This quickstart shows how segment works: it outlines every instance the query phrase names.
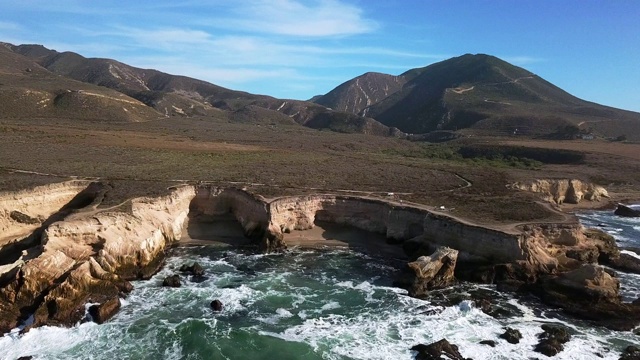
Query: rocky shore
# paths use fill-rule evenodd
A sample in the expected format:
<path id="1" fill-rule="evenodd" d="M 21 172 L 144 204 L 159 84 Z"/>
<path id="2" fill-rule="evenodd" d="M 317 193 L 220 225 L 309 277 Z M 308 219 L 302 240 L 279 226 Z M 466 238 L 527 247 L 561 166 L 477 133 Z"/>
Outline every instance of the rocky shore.
<path id="1" fill-rule="evenodd" d="M 148 278 L 162 266 L 165 251 L 178 242 L 190 222 L 235 221 L 245 237 L 262 252 L 285 251 L 289 234 L 314 228 L 316 223 L 328 223 L 355 228 L 379 235 L 371 239 L 386 239 L 384 246 L 391 244 L 403 250 L 407 260 L 406 268 L 399 270 L 397 285 L 407 288 L 411 296 L 424 297 L 433 289 L 445 287 L 460 280 L 497 284 L 501 290 L 535 294 L 547 303 L 563 308 L 568 313 L 616 330 L 630 330 L 640 323 L 640 301 L 625 304 L 620 300 L 619 283 L 615 273 L 600 265 L 636 273 L 640 268 L 638 259 L 620 253 L 613 238 L 597 230 L 585 229 L 577 222 L 526 224 L 507 229 L 474 224 L 425 207 L 363 197 L 332 195 L 312 195 L 267 199 L 238 189 L 186 185 L 169 189 L 164 196 L 130 199 L 115 207 L 101 208 L 102 183 L 74 181 L 12 193 L 0 194 L 0 224 L 3 235 L 0 242 L 0 333 L 6 333 L 32 316 L 32 326 L 51 325 L 71 326 L 86 317 L 86 303 L 97 304 L 89 311 L 95 321 L 104 322 L 119 309 L 119 299 L 132 289 L 129 280 Z"/>

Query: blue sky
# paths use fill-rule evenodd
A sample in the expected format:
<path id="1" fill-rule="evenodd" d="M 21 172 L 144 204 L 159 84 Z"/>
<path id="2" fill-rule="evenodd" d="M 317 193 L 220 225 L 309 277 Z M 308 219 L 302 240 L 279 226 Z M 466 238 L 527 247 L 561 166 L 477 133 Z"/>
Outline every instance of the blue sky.
<path id="1" fill-rule="evenodd" d="M 396 74 L 465 53 L 487 53 L 528 69 L 582 99 L 640 112 L 640 1 L 540 0 L 429 1 L 425 0 L 384 1 L 372 0 L 274 0 L 147 1 L 23 0 L 0 0 L 0 41 L 15 43 L 38 43 L 60 51 L 74 51 L 88 57 L 108 57 L 133 65 L 203 79 L 225 87 L 284 98 L 305 99 L 328 91 L 344 81 L 368 71 Z"/>

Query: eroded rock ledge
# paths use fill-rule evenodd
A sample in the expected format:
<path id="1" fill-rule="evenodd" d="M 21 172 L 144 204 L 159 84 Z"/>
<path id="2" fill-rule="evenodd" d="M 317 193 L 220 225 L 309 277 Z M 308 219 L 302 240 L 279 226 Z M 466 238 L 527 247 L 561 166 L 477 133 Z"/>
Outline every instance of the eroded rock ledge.
<path id="1" fill-rule="evenodd" d="M 101 322 L 118 309 L 117 299 L 132 288 L 127 280 L 151 277 L 162 264 L 165 250 L 181 238 L 188 217 L 230 215 L 240 224 L 245 235 L 264 251 L 279 251 L 286 248 L 283 234 L 295 230 L 312 229 L 317 221 L 341 224 L 384 235 L 389 241 L 403 247 L 410 260 L 432 255 L 439 247 L 447 247 L 446 256 L 430 256 L 430 261 L 440 260 L 439 267 L 425 263 L 412 267 L 422 272 L 410 284 L 421 292 L 428 292 L 430 286 L 446 286 L 456 278 L 500 284 L 507 289 L 533 291 L 550 302 L 582 316 L 576 309 L 585 306 L 585 295 L 589 300 L 590 318 L 621 329 L 632 326 L 640 321 L 638 305 L 621 303 L 615 277 L 596 265 L 601 262 L 622 268 L 634 268 L 621 255 L 612 238 L 598 231 L 584 229 L 577 223 L 549 224 L 531 224 L 507 230 L 476 225 L 427 208 L 362 197 L 331 195 L 286 197 L 270 200 L 238 189 L 187 185 L 170 189 L 165 196 L 132 199 L 114 208 L 99 209 L 101 184 L 85 182 L 71 182 L 52 186 L 60 200 L 43 214 L 35 211 L 45 199 L 34 196 L 41 188 L 4 196 L 11 201 L 0 202 L 0 223 L 7 234 L 21 234 L 0 244 L 0 251 L 20 243 L 27 250 L 13 254 L 16 259 L 0 260 L 0 333 L 5 333 L 33 313 L 35 326 L 46 324 L 72 325 L 85 316 L 84 306 L 87 302 L 106 304 L 99 310 Z M 58 213 L 54 223 L 44 220 Z M 70 205 L 81 194 L 82 200 Z M 19 238 L 31 240 L 23 245 Z M 440 278 L 429 279 L 431 272 Z M 27 217 L 16 216 L 16 210 Z M 66 207 L 72 211 L 60 211 Z"/>
<path id="2" fill-rule="evenodd" d="M 564 203 L 577 204 L 583 200 L 592 201 L 599 201 L 603 198 L 609 198 L 607 190 L 601 186 L 575 179 L 540 179 L 529 182 L 520 182 L 509 185 L 515 189 L 537 193 L 541 195 L 544 200 L 553 203 L 560 205 Z"/>

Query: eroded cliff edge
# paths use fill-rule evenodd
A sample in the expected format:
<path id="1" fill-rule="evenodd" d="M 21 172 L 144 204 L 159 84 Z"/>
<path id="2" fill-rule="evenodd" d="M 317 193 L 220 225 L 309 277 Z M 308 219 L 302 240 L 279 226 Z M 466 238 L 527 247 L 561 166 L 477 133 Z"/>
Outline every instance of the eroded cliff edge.
<path id="1" fill-rule="evenodd" d="M 61 200 L 40 215 L 35 212 L 44 200 L 33 195 L 44 190 L 38 188 L 18 193 L 0 195 L 0 222 L 13 240 L 0 244 L 0 251 L 13 255 L 0 261 L 0 332 L 5 333 L 33 314 L 33 326 L 48 324 L 71 325 L 85 317 L 85 303 L 100 303 L 115 313 L 121 296 L 132 288 L 127 280 L 151 277 L 162 264 L 165 250 L 178 241 L 189 218 L 230 216 L 239 223 L 245 236 L 263 251 L 278 251 L 286 248 L 285 233 L 310 229 L 319 221 L 345 225 L 384 235 L 389 242 L 402 246 L 410 260 L 433 253 L 442 247 L 456 249 L 455 276 L 462 279 L 503 284 L 511 289 L 529 289 L 581 316 L 600 314 L 591 318 L 598 321 L 602 314 L 614 315 L 618 328 L 628 328 L 638 321 L 636 305 L 621 303 L 618 291 L 619 283 L 613 274 L 598 267 L 597 262 L 634 268 L 623 261 L 613 239 L 600 232 L 584 229 L 577 221 L 558 224 L 529 224 L 507 230 L 473 224 L 429 208 L 364 197 L 332 195 L 316 195 L 285 197 L 270 200 L 238 189 L 186 185 L 168 189 L 166 195 L 131 199 L 113 208 L 100 209 L 101 183 L 72 182 L 52 185 Z M 584 314 L 579 312 L 586 304 L 591 312 Z M 24 215 L 21 221 L 16 220 L 16 210 Z M 52 214 L 57 214 L 54 222 L 46 223 Z M 35 218 L 39 223 L 24 224 Z M 70 205 L 79 194 L 81 199 Z"/>

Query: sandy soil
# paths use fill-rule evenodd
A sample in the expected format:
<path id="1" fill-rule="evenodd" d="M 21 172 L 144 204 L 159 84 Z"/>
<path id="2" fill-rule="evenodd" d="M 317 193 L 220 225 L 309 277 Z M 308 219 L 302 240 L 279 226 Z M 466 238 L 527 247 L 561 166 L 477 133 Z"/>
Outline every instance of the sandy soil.
<path id="1" fill-rule="evenodd" d="M 390 258 L 404 259 L 406 256 L 399 245 L 388 244 L 384 235 L 365 231 L 353 227 L 340 225 L 324 222 L 317 222 L 313 229 L 301 231 L 293 231 L 289 234 L 285 234 L 284 239 L 289 247 L 314 248 L 333 247 L 346 248 L 358 251 L 375 256 L 383 256 Z"/>

